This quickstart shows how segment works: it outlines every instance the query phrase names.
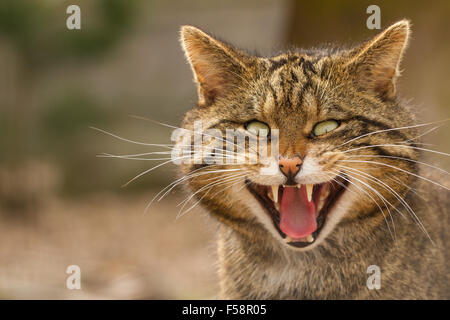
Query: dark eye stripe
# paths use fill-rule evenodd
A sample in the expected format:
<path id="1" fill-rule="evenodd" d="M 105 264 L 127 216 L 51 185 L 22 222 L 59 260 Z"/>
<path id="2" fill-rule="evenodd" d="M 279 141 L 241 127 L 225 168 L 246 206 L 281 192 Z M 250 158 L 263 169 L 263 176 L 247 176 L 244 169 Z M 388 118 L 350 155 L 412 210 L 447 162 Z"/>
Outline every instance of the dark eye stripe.
<path id="1" fill-rule="evenodd" d="M 221 120 L 219 121 L 205 129 L 205 130 L 212 129 L 216 129 L 220 127 L 225 124 L 228 124 L 230 128 L 231 127 L 239 127 L 244 123 L 240 122 L 231 120 Z"/>

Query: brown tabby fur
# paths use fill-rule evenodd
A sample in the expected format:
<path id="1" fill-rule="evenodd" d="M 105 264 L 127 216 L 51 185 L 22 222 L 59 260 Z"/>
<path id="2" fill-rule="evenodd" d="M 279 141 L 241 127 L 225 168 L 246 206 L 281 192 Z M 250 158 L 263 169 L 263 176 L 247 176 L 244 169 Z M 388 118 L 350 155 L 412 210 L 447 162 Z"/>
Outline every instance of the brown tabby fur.
<path id="1" fill-rule="evenodd" d="M 199 191 L 196 196 L 212 215 L 221 222 L 218 243 L 221 298 L 242 299 L 425 299 L 449 298 L 447 231 L 449 199 L 447 190 L 407 173 L 411 172 L 442 184 L 445 175 L 432 175 L 434 170 L 416 163 L 421 157 L 413 139 L 399 148 L 391 145 L 417 137 L 419 133 L 415 128 L 387 131 L 367 135 L 342 146 L 346 141 L 372 132 L 416 124 L 412 110 L 398 97 L 395 90 L 399 64 L 409 38 L 410 22 L 403 20 L 391 26 L 369 41 L 353 49 L 297 50 L 269 58 L 251 56 L 190 26 L 184 26 L 181 31 L 181 41 L 187 57 L 193 69 L 199 97 L 198 106 L 187 113 L 182 126 L 192 130 L 194 121 L 202 120 L 205 128 L 242 128 L 245 122 L 256 119 L 280 130 L 280 156 L 315 156 L 326 170 L 343 170 L 349 174 L 351 182 L 339 201 L 341 216 L 334 226 L 308 250 L 292 248 L 282 242 L 280 236 L 270 232 L 255 212 L 263 212 L 261 206 L 244 186 L 244 180 L 230 187 L 213 186 L 213 192 Z M 342 168 L 339 164 L 368 173 L 391 187 L 415 212 L 431 238 L 420 228 L 418 223 L 391 191 L 364 177 Z M 315 124 L 328 119 L 341 120 L 340 127 L 322 137 L 311 137 L 310 132 Z M 378 265 L 381 270 L 381 290 L 369 290 L 366 285 L 369 265 Z M 248 173 L 247 178 L 260 184 L 271 184 L 270 179 L 258 175 L 259 165 L 235 165 Z M 220 177 L 220 173 L 210 173 L 189 180 L 189 189 L 194 192 L 207 185 L 212 177 Z M 404 215 L 391 208 L 391 215 L 375 192 L 353 179 L 351 175 L 364 181 L 381 194 Z M 186 164 L 181 167 L 184 174 L 197 170 L 208 170 L 208 166 Z M 341 161 L 346 159 L 376 161 L 387 165 Z M 386 157 L 365 157 L 361 155 L 378 155 Z M 348 153 L 341 153 L 353 148 L 361 148 Z"/>

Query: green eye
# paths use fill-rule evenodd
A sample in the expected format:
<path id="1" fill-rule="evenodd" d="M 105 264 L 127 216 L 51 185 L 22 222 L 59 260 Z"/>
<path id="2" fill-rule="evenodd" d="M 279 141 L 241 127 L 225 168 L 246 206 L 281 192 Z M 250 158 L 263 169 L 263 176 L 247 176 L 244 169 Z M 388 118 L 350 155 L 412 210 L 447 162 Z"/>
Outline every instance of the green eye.
<path id="1" fill-rule="evenodd" d="M 339 127 L 339 122 L 335 120 L 328 120 L 321 122 L 317 123 L 313 129 L 313 132 L 314 136 L 320 136 L 332 131 Z"/>
<path id="2" fill-rule="evenodd" d="M 262 122 L 257 121 L 253 120 L 255 121 L 250 121 L 245 124 L 245 126 L 246 130 L 253 134 L 262 137 L 267 137 L 270 131 L 270 127 L 266 124 Z"/>

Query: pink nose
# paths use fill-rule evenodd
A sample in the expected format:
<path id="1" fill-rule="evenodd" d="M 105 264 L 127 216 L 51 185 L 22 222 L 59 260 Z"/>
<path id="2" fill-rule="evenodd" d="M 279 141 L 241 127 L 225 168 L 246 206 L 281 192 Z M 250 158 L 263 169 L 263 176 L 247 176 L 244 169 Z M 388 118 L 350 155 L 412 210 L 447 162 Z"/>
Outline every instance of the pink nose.
<path id="1" fill-rule="evenodd" d="M 301 165 L 302 161 L 300 157 L 297 156 L 293 158 L 286 158 L 280 157 L 279 162 L 279 167 L 282 173 L 287 177 L 295 177 L 300 170 Z"/>

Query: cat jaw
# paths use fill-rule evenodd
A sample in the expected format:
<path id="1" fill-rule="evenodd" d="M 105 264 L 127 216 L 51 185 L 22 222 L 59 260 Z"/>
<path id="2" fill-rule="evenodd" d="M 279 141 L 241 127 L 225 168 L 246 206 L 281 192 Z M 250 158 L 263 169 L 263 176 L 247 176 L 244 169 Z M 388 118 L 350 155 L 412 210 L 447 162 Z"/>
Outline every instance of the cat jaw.
<path id="1" fill-rule="evenodd" d="M 320 245 L 335 228 L 349 210 L 355 199 L 352 198 L 353 189 L 345 181 L 341 181 L 341 187 L 330 180 L 314 184 L 303 185 L 299 184 L 291 186 L 281 185 L 262 185 L 256 184 L 247 180 L 247 186 L 240 191 L 234 194 L 239 203 L 244 204 L 248 209 L 259 221 L 275 240 L 283 246 L 295 251 L 304 251 L 311 250 Z M 307 201 L 314 203 L 317 211 L 317 228 L 307 235 L 300 238 L 292 238 L 284 233 L 280 227 L 280 199 L 287 188 L 294 188 L 297 190 L 304 190 L 307 194 Z"/>
<path id="2" fill-rule="evenodd" d="M 327 214 L 325 221 L 320 231 L 311 243 L 309 243 L 305 246 L 299 247 L 290 244 L 274 225 L 273 221 L 268 213 L 266 208 L 262 205 L 248 189 L 244 188 L 238 192 L 234 192 L 234 196 L 237 200 L 237 202 L 242 204 L 245 209 L 251 212 L 263 226 L 272 240 L 274 240 L 281 246 L 293 251 L 299 252 L 312 250 L 324 242 L 333 230 L 335 230 L 339 223 L 353 205 L 355 196 L 351 186 L 349 186 L 349 190 L 343 192 L 333 205 L 333 206 Z"/>

